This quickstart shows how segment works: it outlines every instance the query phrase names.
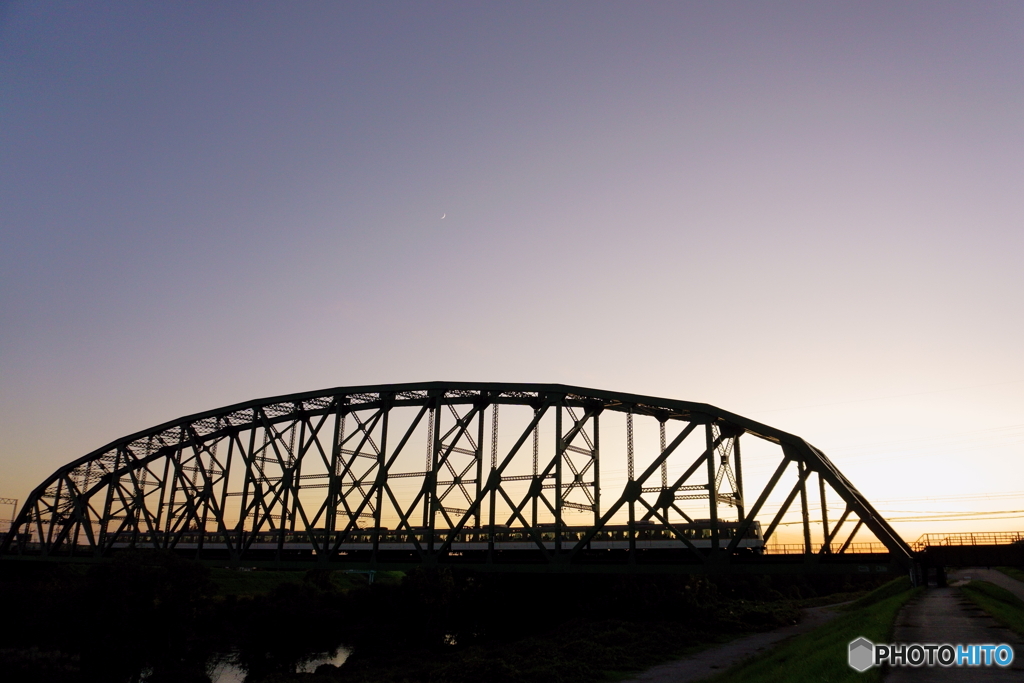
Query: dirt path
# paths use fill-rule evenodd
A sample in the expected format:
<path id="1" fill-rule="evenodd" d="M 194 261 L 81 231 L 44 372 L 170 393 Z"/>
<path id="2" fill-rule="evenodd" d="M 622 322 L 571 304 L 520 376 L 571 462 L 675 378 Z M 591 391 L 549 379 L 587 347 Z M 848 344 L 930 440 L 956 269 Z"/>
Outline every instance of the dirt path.
<path id="1" fill-rule="evenodd" d="M 623 683 L 686 683 L 699 681 L 719 673 L 740 661 L 757 654 L 792 636 L 806 632 L 826 623 L 839 615 L 829 606 L 803 609 L 801 621 L 796 624 L 767 632 L 754 634 L 703 651 L 682 659 L 656 666 L 637 675 Z"/>
<path id="2" fill-rule="evenodd" d="M 969 568 L 952 573 L 950 581 L 967 581 L 972 579 L 988 581 L 1009 591 L 1024 602 L 1024 583 L 1010 577 L 1003 573 L 993 569 L 979 568 Z"/>
<path id="3" fill-rule="evenodd" d="M 969 579 L 985 580 L 1005 588 L 1024 600 L 1024 584 L 995 570 L 975 568 L 952 572 L 948 578 L 954 587 L 937 589 L 933 588 L 907 604 L 897 618 L 893 642 L 962 643 L 1008 643 L 1014 648 L 1015 662 L 1008 668 L 938 667 L 904 668 L 891 669 L 884 683 L 901 683 L 923 681 L 941 683 L 948 681 L 999 683 L 1003 681 L 1018 683 L 1024 680 L 1024 641 L 1000 625 L 972 603 L 961 597 L 955 586 Z M 792 636 L 809 631 L 826 623 L 839 614 L 827 606 L 803 610 L 803 618 L 798 624 L 732 641 L 685 658 L 651 668 L 623 683 L 692 683 L 715 675 L 737 662 L 755 655 Z"/>
<path id="4" fill-rule="evenodd" d="M 952 586 L 945 588 L 930 588 L 920 596 L 907 603 L 897 617 L 893 641 L 899 643 L 939 643 L 962 644 L 1006 643 L 1013 647 L 1015 655 L 1013 664 L 1008 667 L 899 667 L 890 669 L 884 683 L 909 683 L 923 681 L 938 683 L 953 682 L 1020 683 L 1024 678 L 1024 642 L 1012 632 L 1000 625 L 972 602 L 961 596 L 955 585 L 962 583 L 968 578 L 988 580 L 1003 585 L 1001 578 L 1013 583 L 1006 588 L 1024 592 L 1024 585 L 994 570 L 965 569 L 950 573 L 949 580 Z"/>

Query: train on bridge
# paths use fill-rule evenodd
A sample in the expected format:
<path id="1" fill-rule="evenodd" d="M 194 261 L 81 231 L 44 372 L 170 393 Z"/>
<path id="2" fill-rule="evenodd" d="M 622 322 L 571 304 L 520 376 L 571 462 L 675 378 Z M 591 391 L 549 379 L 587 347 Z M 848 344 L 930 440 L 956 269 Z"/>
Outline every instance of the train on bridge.
<path id="1" fill-rule="evenodd" d="M 318 546 L 337 544 L 339 555 L 362 551 L 416 551 L 431 544 L 438 546 L 447 540 L 449 532 L 442 529 L 413 528 L 398 530 L 385 528 L 356 528 L 347 533 L 326 534 L 323 529 L 301 532 L 277 530 L 256 532 L 200 533 L 194 530 L 178 534 L 163 534 L 123 532 L 107 539 L 110 548 L 116 550 L 135 548 L 164 548 L 182 551 L 195 551 L 244 546 L 248 552 L 281 551 L 291 554 L 312 552 L 314 543 Z M 556 530 L 554 525 L 539 525 L 535 528 L 495 526 L 493 533 L 487 528 L 465 529 L 456 534 L 449 547 L 452 553 L 479 551 L 519 551 L 556 550 Z M 711 549 L 713 528 L 709 520 L 697 520 L 691 524 L 676 524 L 674 531 L 661 525 L 642 523 L 634 525 L 635 536 L 631 543 L 636 550 Z M 630 525 L 608 525 L 593 535 L 586 546 L 586 550 L 630 550 Z M 754 521 L 737 544 L 741 554 L 763 554 L 765 546 L 759 522 Z M 560 538 L 562 547 L 574 545 L 588 533 L 590 527 L 562 527 Z M 736 522 L 718 522 L 719 540 L 724 545 L 733 539 L 742 525 Z"/>
<path id="2" fill-rule="evenodd" d="M 125 531 L 108 535 L 105 543 L 109 554 L 139 549 L 171 550 L 183 555 L 213 558 L 243 549 L 248 557 L 302 560 L 314 554 L 316 548 L 336 547 L 335 553 L 340 561 L 357 560 L 374 552 L 397 562 L 430 547 L 437 548 L 448 540 L 449 531 L 414 527 L 400 530 L 385 528 L 357 528 L 345 533 L 327 534 L 325 530 L 301 531 L 275 530 L 255 532 L 199 532 L 195 529 L 177 533 L 138 533 Z M 498 553 L 505 559 L 528 559 L 540 550 L 557 552 L 558 546 L 569 549 L 586 537 L 590 527 L 562 527 L 558 544 L 555 525 L 540 525 L 536 528 L 497 526 L 493 529 L 485 528 L 465 529 L 456 534 L 448 547 L 448 554 L 455 558 Z M 707 551 L 712 548 L 714 527 L 709 520 L 696 520 L 692 523 L 676 524 L 670 529 L 658 524 L 636 523 L 632 540 L 629 525 L 608 525 L 593 535 L 584 547 L 585 551 L 612 551 L 616 554 L 633 552 L 639 555 L 662 555 L 667 551 L 677 555 L 696 549 Z M 744 556 L 764 555 L 765 546 L 760 523 L 754 521 L 739 540 L 734 554 Z M 718 522 L 719 542 L 723 548 L 740 532 L 743 525 L 737 522 Z M 23 534 L 19 540 L 23 548 L 30 551 L 34 545 L 29 535 Z M 80 552 L 88 553 L 84 546 Z"/>

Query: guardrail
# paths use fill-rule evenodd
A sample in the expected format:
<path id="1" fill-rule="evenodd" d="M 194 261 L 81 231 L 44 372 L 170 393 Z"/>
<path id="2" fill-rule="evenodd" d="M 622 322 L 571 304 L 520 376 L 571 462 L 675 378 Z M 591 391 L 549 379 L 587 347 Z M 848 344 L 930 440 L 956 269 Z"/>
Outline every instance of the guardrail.
<path id="1" fill-rule="evenodd" d="M 945 547 L 956 546 L 982 546 L 1024 544 L 1024 531 L 1007 531 L 1003 532 L 926 533 L 917 540 L 909 544 L 914 551 L 920 552 L 929 547 L 941 546 Z M 785 555 L 804 554 L 805 550 L 803 543 L 791 544 L 781 544 L 769 543 L 765 549 L 766 554 L 772 555 L 779 554 Z M 868 543 L 852 543 L 845 549 L 844 554 L 861 553 L 885 553 L 889 551 L 882 543 L 870 542 Z M 838 554 L 842 547 L 841 543 L 832 543 L 830 549 L 832 553 Z M 812 552 L 816 554 L 821 552 L 822 544 L 812 544 Z"/>
<path id="2" fill-rule="evenodd" d="M 829 549 L 832 554 L 839 554 L 842 549 L 844 554 L 882 554 L 890 552 L 884 544 L 875 542 L 866 542 L 864 543 L 851 543 L 843 550 L 843 543 L 831 543 Z M 796 555 L 805 553 L 805 548 L 803 544 L 776 544 L 770 543 L 764 548 L 767 555 Z M 812 554 L 820 554 L 823 544 L 812 544 Z"/>
<path id="3" fill-rule="evenodd" d="M 916 551 L 921 551 L 930 546 L 963 546 L 986 545 L 1003 545 L 1019 543 L 1024 543 L 1024 532 L 1018 531 L 1008 531 L 1004 532 L 980 532 L 923 534 L 917 541 L 910 543 L 911 548 Z"/>

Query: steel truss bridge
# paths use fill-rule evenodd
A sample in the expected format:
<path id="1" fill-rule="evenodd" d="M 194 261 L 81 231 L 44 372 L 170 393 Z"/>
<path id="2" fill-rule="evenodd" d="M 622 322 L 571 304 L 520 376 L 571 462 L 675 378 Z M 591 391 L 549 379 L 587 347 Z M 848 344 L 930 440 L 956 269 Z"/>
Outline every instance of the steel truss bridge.
<path id="1" fill-rule="evenodd" d="M 365 569 L 403 569 L 425 565 L 448 565 L 497 571 L 660 572 L 904 572 L 914 567 L 915 553 L 820 450 L 798 437 L 710 405 L 560 385 L 434 382 L 339 388 L 252 401 L 181 418 L 117 440 L 58 469 L 30 494 L 0 546 L 2 558 L 96 561 L 131 548 L 161 549 L 228 566 L 324 566 Z M 784 525 L 799 529 L 801 553 L 774 554 L 763 550 Z M 856 552 L 855 536 L 875 536 L 874 552 Z"/>

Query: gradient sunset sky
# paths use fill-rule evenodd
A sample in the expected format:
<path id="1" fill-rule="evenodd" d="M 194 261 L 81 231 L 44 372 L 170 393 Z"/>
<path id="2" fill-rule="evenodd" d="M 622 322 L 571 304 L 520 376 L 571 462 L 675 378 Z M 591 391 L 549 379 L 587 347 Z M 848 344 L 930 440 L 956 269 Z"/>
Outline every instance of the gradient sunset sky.
<path id="1" fill-rule="evenodd" d="M 432 380 L 555 382 L 711 403 L 802 436 L 825 452 L 910 541 L 922 532 L 1024 527 L 1024 3 L 329 3 L 5 2 L 0 5 L 0 496 L 21 498 L 55 468 L 125 434 L 193 412 L 258 397 L 337 386 Z M 980 522 L 942 513 L 998 511 Z"/>

